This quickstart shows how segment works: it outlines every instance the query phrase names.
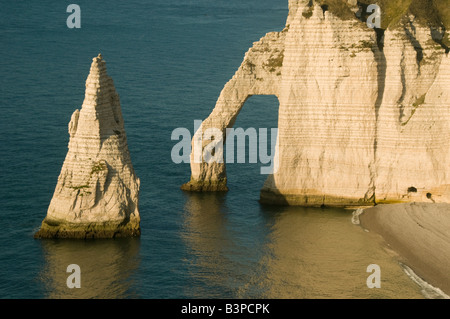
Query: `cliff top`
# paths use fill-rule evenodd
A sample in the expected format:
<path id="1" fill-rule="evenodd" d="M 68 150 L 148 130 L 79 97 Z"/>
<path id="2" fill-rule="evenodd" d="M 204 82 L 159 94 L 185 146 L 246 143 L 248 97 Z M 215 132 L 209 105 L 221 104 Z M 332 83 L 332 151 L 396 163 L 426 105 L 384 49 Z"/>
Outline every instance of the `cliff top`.
<path id="1" fill-rule="evenodd" d="M 377 1 L 369 0 L 362 0 L 358 1 L 365 4 L 378 3 L 384 13 L 382 21 L 384 29 L 390 26 L 395 26 L 405 14 L 409 13 L 414 15 L 420 21 L 425 24 L 435 27 L 440 27 L 443 25 L 447 31 L 450 27 L 450 12 L 448 4 L 448 0 L 375 0 Z"/>
<path id="2" fill-rule="evenodd" d="M 351 11 L 352 5 L 349 3 L 356 3 L 366 6 L 372 4 L 377 4 L 381 7 L 382 15 L 382 29 L 393 28 L 399 25 L 402 20 L 407 14 L 413 14 L 419 23 L 435 28 L 439 28 L 444 27 L 447 35 L 444 39 L 445 45 L 450 45 L 450 41 L 448 35 L 450 28 L 450 11 L 449 0 L 360 0 L 356 1 L 342 0 L 315 0 L 321 5 L 326 5 L 328 10 L 337 16 L 343 19 L 350 19 L 355 18 L 355 14 Z"/>
<path id="3" fill-rule="evenodd" d="M 445 26 L 446 30 L 450 30 L 450 9 L 448 0 L 358 0 L 357 2 L 364 5 L 377 4 L 380 6 L 383 13 L 382 20 L 382 28 L 386 29 L 388 27 L 395 26 L 407 12 L 414 15 L 422 22 L 434 27 Z M 327 5 L 330 11 L 341 18 L 348 19 L 355 17 L 354 13 L 350 10 L 352 1 L 344 0 L 318 0 L 316 1 L 322 5 Z"/>

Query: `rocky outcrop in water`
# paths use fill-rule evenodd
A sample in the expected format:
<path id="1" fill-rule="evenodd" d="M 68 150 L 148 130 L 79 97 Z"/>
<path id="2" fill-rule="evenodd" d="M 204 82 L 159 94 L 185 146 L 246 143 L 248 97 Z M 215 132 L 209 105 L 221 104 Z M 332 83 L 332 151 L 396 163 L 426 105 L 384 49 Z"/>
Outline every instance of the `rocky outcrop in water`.
<path id="1" fill-rule="evenodd" d="M 196 134 L 197 137 L 209 128 L 217 128 L 223 132 L 232 126 L 245 102 L 251 95 L 275 95 L 279 98 L 278 142 L 275 156 L 279 169 L 267 179 L 261 193 L 261 202 L 307 206 L 353 206 L 380 203 L 419 201 L 426 202 L 450 202 L 450 57 L 448 53 L 448 37 L 431 0 L 421 1 L 414 0 L 404 11 L 389 7 L 394 1 L 382 1 L 382 20 L 390 20 L 386 28 L 372 29 L 367 26 L 364 1 L 325 1 L 289 0 L 289 17 L 284 30 L 267 34 L 247 52 L 241 65 L 233 77 L 224 87 L 213 111 Z M 196 163 L 191 153 L 191 180 L 181 188 L 192 191 L 227 191 L 226 163 Z M 395 20 L 390 12 L 402 12 Z M 203 140 L 204 149 L 211 140 Z"/>
<path id="2" fill-rule="evenodd" d="M 73 114 L 68 127 L 70 138 L 68 150 L 47 215 L 35 237 L 40 238 L 106 238 L 136 236 L 140 236 L 140 219 L 138 205 L 138 199 L 140 182 L 134 171 L 130 158 L 118 94 L 115 89 L 112 79 L 107 75 L 105 63 L 101 55 L 93 59 L 89 75 L 86 81 L 86 90 L 85 97 L 81 110 L 76 110 Z"/>

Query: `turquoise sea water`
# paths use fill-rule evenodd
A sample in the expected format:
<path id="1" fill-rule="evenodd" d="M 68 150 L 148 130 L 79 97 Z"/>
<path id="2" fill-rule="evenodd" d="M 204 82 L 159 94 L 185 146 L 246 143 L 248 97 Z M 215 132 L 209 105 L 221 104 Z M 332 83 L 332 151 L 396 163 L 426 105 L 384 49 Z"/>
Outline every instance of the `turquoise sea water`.
<path id="1" fill-rule="evenodd" d="M 351 212 L 344 210 L 265 206 L 258 202 L 260 189 L 266 177 L 259 174 L 260 164 L 235 164 L 227 166 L 230 191 L 226 194 L 192 194 L 183 192 L 178 188 L 190 178 L 189 164 L 174 164 L 171 160 L 171 132 L 179 126 L 193 130 L 194 120 L 206 118 L 212 110 L 220 91 L 239 66 L 247 49 L 268 32 L 282 30 L 288 11 L 288 1 L 257 0 L 135 1 L 76 1 L 81 8 L 81 29 L 67 29 L 67 3 L 59 1 L 2 1 L 0 15 L 0 79 L 1 105 L 0 128 L 0 298 L 372 298 L 423 298 L 419 287 L 407 277 L 393 255 L 359 227 L 351 224 Z M 138 239 L 81 241 L 65 240 L 34 240 L 32 236 L 45 216 L 67 149 L 68 140 L 67 125 L 74 110 L 81 107 L 84 97 L 84 87 L 91 61 L 101 51 L 120 97 L 130 151 L 135 170 L 141 181 L 140 204 L 142 236 Z M 271 96 L 262 97 L 254 96 L 247 102 L 236 123 L 236 127 L 272 128 L 277 126 L 278 100 Z M 67 289 L 66 266 L 77 263 L 82 269 L 82 289 Z M 366 287 L 367 265 L 379 264 L 382 272 L 382 289 L 370 289 Z"/>

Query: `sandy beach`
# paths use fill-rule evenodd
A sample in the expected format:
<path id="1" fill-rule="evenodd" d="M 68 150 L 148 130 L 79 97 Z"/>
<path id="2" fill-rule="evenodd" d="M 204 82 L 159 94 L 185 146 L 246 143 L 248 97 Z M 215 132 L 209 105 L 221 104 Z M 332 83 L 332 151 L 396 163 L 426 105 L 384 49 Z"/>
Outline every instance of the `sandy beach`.
<path id="1" fill-rule="evenodd" d="M 385 241 L 400 257 L 401 261 L 412 269 L 420 277 L 433 286 L 442 290 L 445 294 L 450 295 L 450 204 L 407 203 L 408 204 L 380 205 L 366 209 L 359 217 L 360 223 L 363 228 L 382 236 Z"/>

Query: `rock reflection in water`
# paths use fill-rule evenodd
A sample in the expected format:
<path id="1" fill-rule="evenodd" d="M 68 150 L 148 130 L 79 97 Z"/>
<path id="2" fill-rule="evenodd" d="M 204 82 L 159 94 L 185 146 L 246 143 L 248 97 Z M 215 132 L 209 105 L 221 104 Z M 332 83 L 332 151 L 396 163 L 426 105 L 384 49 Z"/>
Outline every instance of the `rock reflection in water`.
<path id="1" fill-rule="evenodd" d="M 359 227 L 351 223 L 351 212 L 340 209 L 322 209 L 291 207 L 276 207 L 262 206 L 257 219 L 253 216 L 249 221 L 253 220 L 253 224 L 242 225 L 244 211 L 237 213 L 235 207 L 227 207 L 223 195 L 211 194 L 193 194 L 188 196 L 185 208 L 184 230 L 182 236 L 187 246 L 190 274 L 192 281 L 190 286 L 186 288 L 193 297 L 212 298 L 219 296 L 229 298 L 342 298 L 422 298 L 419 287 L 406 276 L 392 253 L 381 246 L 379 241 Z M 366 271 L 369 264 L 378 264 L 381 268 L 382 289 L 369 289 L 365 283 L 369 275 Z"/>
<path id="2" fill-rule="evenodd" d="M 264 293 L 259 297 L 276 298 L 423 298 L 418 287 L 405 274 L 393 255 L 387 251 L 371 236 L 365 232 L 359 227 L 351 223 L 351 213 L 342 209 L 322 209 L 291 207 L 283 207 L 274 214 L 272 209 L 273 225 L 269 231 L 268 238 L 267 253 L 260 261 L 251 284 L 261 286 Z M 365 272 L 370 264 L 378 264 L 381 268 L 382 289 L 369 289 L 366 284 L 366 280 L 370 273 Z"/>
<path id="3" fill-rule="evenodd" d="M 227 222 L 227 218 L 225 204 L 225 194 L 213 194 L 191 193 L 187 198 L 185 209 L 182 237 L 187 245 L 187 252 L 189 256 L 189 269 L 192 285 L 186 288 L 188 290 L 185 295 L 193 295 L 193 297 L 204 298 L 217 297 L 230 294 L 230 276 L 229 269 L 232 268 L 231 262 L 227 257 L 234 247 L 226 226 Z M 214 294 L 213 289 L 208 289 L 208 287 L 216 287 L 217 295 L 210 295 Z"/>
<path id="4" fill-rule="evenodd" d="M 129 239 L 101 240 L 42 240 L 41 243 L 46 263 L 38 278 L 45 286 L 46 298 L 85 298 L 100 298 L 104 299 L 129 298 L 136 298 L 140 295 L 135 289 L 137 279 L 132 276 L 139 266 L 140 262 L 139 250 L 140 246 L 140 239 L 136 238 Z M 65 272 L 69 264 L 76 264 L 80 266 L 81 272 L 81 288 L 75 288 L 71 289 L 67 287 L 66 281 L 70 273 Z"/>

